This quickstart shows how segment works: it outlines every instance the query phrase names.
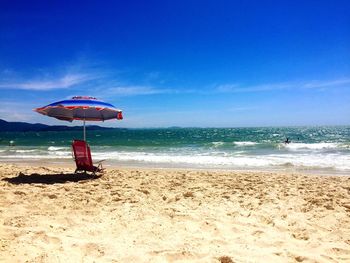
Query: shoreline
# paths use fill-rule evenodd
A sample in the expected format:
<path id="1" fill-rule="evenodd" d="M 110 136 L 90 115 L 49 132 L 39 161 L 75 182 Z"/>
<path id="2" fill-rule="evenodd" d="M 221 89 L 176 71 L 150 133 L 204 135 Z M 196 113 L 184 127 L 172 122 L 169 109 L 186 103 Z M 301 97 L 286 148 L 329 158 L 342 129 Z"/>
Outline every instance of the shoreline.
<path id="1" fill-rule="evenodd" d="M 156 169 L 165 170 L 185 170 L 202 171 L 235 172 L 255 172 L 262 173 L 266 172 L 290 174 L 315 175 L 328 176 L 350 176 L 350 171 L 345 171 L 329 169 L 317 169 L 293 167 L 288 167 L 284 168 L 271 166 L 266 168 L 244 167 L 229 168 L 225 167 L 220 168 L 218 167 L 204 167 L 193 165 L 187 165 L 177 164 L 173 165 L 161 164 L 144 163 L 136 162 L 119 162 L 107 160 L 103 163 L 103 167 L 110 169 L 145 169 L 152 170 Z M 58 168 L 62 166 L 62 165 L 70 167 L 74 172 L 75 168 L 75 163 L 73 159 L 28 159 L 8 160 L 0 159 L 0 164 L 13 164 L 21 166 L 40 166 L 45 165 L 49 167 L 54 167 Z"/>

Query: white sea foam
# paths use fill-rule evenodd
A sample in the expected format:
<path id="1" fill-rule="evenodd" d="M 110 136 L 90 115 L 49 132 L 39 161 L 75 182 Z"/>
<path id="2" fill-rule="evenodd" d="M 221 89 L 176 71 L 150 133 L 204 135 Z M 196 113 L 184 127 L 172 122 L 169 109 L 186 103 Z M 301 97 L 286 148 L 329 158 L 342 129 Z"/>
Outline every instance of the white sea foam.
<path id="1" fill-rule="evenodd" d="M 329 143 L 323 142 L 321 143 L 295 143 L 283 144 L 284 147 L 291 150 L 297 150 L 306 149 L 313 150 L 330 149 L 335 149 L 339 147 L 341 145 L 337 143 Z"/>
<path id="2" fill-rule="evenodd" d="M 223 143 L 225 142 L 219 141 L 215 142 L 213 142 L 211 143 L 215 146 L 213 147 L 219 147 L 225 144 Z"/>
<path id="3" fill-rule="evenodd" d="M 96 153 L 92 156 L 97 159 L 107 159 L 124 162 L 130 162 L 154 164 L 168 164 L 179 165 L 183 164 L 207 167 L 248 168 L 257 168 L 278 167 L 276 166 L 284 167 L 286 164 L 300 168 L 323 169 L 350 170 L 350 155 L 330 154 L 282 154 L 260 155 L 242 155 L 244 154 L 227 156 L 199 155 L 192 155 L 157 153 L 135 152 L 112 152 L 108 153 Z"/>
<path id="4" fill-rule="evenodd" d="M 263 166 L 268 165 L 272 162 L 261 159 L 245 157 L 230 157 L 220 156 L 198 155 L 174 155 L 147 153 L 125 152 L 112 152 L 107 154 L 97 153 L 93 154 L 93 156 L 99 159 L 103 159 L 105 158 L 114 160 L 125 161 L 133 161 L 147 163 L 180 164 L 209 165 L 217 166 L 221 165 L 254 166 Z"/>
<path id="5" fill-rule="evenodd" d="M 22 159 L 33 160 L 50 159 L 68 159 L 73 157 L 66 155 L 68 156 L 60 156 L 60 157 L 53 155 L 41 155 L 37 154 L 39 155 L 5 155 L 0 157 L 2 159 Z"/>
<path id="6" fill-rule="evenodd" d="M 49 152 L 49 155 L 59 157 L 71 156 L 72 154 L 71 152 L 67 151 L 56 151 L 52 152 Z"/>
<path id="7" fill-rule="evenodd" d="M 39 151 L 35 149 L 25 150 L 21 149 L 19 150 L 15 150 L 16 153 L 27 153 Z"/>
<path id="8" fill-rule="evenodd" d="M 288 164 L 292 165 L 296 167 L 308 168 L 329 169 L 329 168 L 339 170 L 350 170 L 350 155 L 332 154 L 301 154 L 297 155 L 289 154 L 284 155 L 271 155 L 269 158 L 273 159 L 277 165 L 283 165 Z"/>
<path id="9" fill-rule="evenodd" d="M 49 146 L 48 149 L 50 151 L 56 151 L 65 150 L 69 147 L 63 147 Z"/>
<path id="10" fill-rule="evenodd" d="M 71 157 L 71 151 L 67 151 L 68 147 L 53 147 L 54 149 L 39 148 L 35 149 L 14 149 L 2 150 L 0 151 L 1 155 L 0 157 L 3 158 L 10 158 L 31 159 L 45 159 L 60 158 L 64 158 Z"/>
<path id="11" fill-rule="evenodd" d="M 246 141 L 242 141 L 238 142 L 234 142 L 235 145 L 240 146 L 252 146 L 257 144 L 256 142 Z"/>

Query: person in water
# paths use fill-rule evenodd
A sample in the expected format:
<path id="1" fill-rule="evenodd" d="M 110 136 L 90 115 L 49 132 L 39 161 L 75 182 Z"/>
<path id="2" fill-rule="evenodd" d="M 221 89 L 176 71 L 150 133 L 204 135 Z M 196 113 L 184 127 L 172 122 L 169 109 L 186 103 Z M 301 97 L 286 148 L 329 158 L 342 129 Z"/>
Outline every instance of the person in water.
<path id="1" fill-rule="evenodd" d="M 288 137 L 287 137 L 285 141 L 284 142 L 285 144 L 289 144 L 291 142 Z"/>

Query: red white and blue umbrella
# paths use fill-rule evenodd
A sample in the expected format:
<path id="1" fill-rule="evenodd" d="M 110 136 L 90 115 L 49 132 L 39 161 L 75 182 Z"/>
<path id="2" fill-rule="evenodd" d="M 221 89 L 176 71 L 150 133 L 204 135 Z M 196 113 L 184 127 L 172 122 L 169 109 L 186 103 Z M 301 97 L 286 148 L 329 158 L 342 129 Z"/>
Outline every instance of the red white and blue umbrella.
<path id="1" fill-rule="evenodd" d="M 33 109 L 38 113 L 59 119 L 72 122 L 74 120 L 82 120 L 84 123 L 84 140 L 86 140 L 85 125 L 85 121 L 103 121 L 112 119 L 123 120 L 122 111 L 116 108 L 111 104 L 98 100 L 94 97 L 80 96 L 76 96 L 71 99 L 55 102 L 46 106 L 39 108 Z"/>

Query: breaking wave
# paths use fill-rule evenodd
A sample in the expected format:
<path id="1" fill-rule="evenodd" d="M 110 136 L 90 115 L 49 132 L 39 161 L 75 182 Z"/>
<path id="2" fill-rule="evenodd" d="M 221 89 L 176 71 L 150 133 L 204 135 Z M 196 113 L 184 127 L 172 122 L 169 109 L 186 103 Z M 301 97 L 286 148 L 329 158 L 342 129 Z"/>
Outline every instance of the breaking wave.
<path id="1" fill-rule="evenodd" d="M 331 149 L 336 149 L 341 147 L 342 145 L 338 143 L 332 143 L 323 142 L 319 143 L 295 143 L 283 144 L 284 147 L 291 150 L 295 150 L 306 149 L 312 150 Z"/>
<path id="2" fill-rule="evenodd" d="M 258 144 L 257 142 L 245 141 L 242 141 L 238 142 L 234 142 L 235 145 L 240 146 L 253 146 Z"/>
<path id="3" fill-rule="evenodd" d="M 115 152 L 103 153 L 94 153 L 93 157 L 97 159 L 108 159 L 112 161 L 131 162 L 136 163 L 157 164 L 188 165 L 193 165 L 197 167 L 234 168 L 264 168 L 272 166 L 277 167 L 293 166 L 305 169 L 307 168 L 314 169 L 332 169 L 345 171 L 350 170 L 350 155 L 330 154 L 318 154 L 314 155 L 304 154 L 297 155 L 289 154 L 280 154 L 258 155 L 252 156 L 241 154 L 228 156 L 223 154 L 220 156 L 207 155 L 203 154 L 199 155 L 168 154 L 162 153 L 136 152 Z"/>

